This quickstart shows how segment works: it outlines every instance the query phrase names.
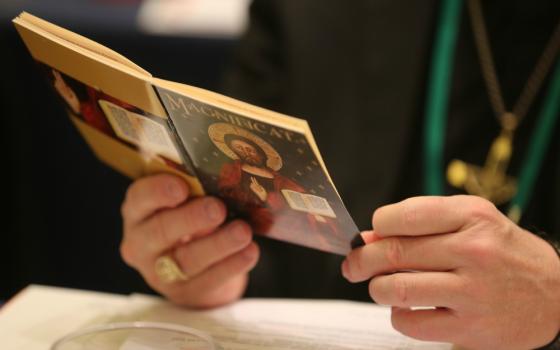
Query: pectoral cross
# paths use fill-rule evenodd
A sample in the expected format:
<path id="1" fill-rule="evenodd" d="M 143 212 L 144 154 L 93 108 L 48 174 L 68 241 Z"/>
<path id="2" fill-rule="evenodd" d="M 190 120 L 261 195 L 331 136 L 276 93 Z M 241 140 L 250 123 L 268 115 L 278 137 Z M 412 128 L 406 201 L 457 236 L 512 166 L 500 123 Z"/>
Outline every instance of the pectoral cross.
<path id="1" fill-rule="evenodd" d="M 512 145 L 513 135 L 516 125 L 514 118 L 508 119 L 509 123 L 504 123 L 501 133 L 493 142 L 486 159 L 485 165 L 482 167 L 464 162 L 460 160 L 455 160 L 451 161 L 447 169 L 447 179 L 452 186 L 463 189 L 470 194 L 479 196 L 487 199 L 497 205 L 503 204 L 509 201 L 515 196 L 517 189 L 517 180 L 506 173 L 512 153 Z"/>

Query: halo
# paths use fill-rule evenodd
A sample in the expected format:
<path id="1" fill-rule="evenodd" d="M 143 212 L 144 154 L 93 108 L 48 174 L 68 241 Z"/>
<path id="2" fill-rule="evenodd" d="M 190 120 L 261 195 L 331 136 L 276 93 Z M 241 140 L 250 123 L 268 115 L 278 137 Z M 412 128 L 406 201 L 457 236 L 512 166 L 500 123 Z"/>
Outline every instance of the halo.
<path id="1" fill-rule="evenodd" d="M 227 123 L 214 123 L 208 127 L 208 134 L 211 140 L 218 149 L 231 159 L 238 159 L 239 157 L 228 146 L 225 141 L 225 135 L 230 134 L 237 135 L 251 140 L 263 150 L 267 157 L 266 164 L 271 170 L 278 171 L 282 166 L 282 158 L 270 144 L 254 134 L 246 130 Z"/>

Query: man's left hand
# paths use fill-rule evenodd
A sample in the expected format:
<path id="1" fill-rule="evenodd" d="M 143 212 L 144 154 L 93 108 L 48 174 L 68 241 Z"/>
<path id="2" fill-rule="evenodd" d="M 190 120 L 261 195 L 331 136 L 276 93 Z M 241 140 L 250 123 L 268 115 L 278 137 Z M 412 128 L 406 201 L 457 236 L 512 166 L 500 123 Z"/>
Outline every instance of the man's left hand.
<path id="1" fill-rule="evenodd" d="M 342 265 L 343 274 L 351 283 L 371 279 L 368 292 L 376 302 L 392 306 L 392 322 L 395 329 L 406 335 L 423 340 L 449 342 L 471 349 L 527 349 L 542 346 L 551 341 L 560 330 L 560 259 L 550 244 L 516 225 L 497 210 L 492 203 L 475 196 L 453 196 L 449 197 L 417 197 L 379 208 L 373 215 L 373 230 L 362 234 L 367 244 L 352 251 Z"/>

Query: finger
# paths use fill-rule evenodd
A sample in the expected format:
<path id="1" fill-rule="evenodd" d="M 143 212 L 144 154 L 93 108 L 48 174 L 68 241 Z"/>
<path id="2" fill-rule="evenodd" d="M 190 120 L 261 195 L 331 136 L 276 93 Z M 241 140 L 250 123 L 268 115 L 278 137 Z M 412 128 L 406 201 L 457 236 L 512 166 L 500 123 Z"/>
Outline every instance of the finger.
<path id="1" fill-rule="evenodd" d="M 365 244 L 367 244 L 372 243 L 381 239 L 383 239 L 373 230 L 368 230 L 370 231 L 365 231 L 361 232 L 361 236 Z"/>
<path id="2" fill-rule="evenodd" d="M 461 302 L 461 294 L 464 289 L 462 279 L 454 273 L 446 272 L 402 272 L 389 275 L 384 275 L 378 276 L 372 279 L 369 284 L 369 292 L 371 297 L 379 304 L 401 307 L 405 307 L 420 306 L 420 307 L 433 306 L 451 308 L 456 309 Z"/>
<path id="3" fill-rule="evenodd" d="M 226 217 L 226 208 L 222 201 L 214 197 L 201 197 L 192 200 L 177 208 L 166 210 L 156 214 L 140 225 L 135 236 L 129 238 L 136 242 L 135 246 L 143 251 L 146 256 L 154 259 L 166 251 L 172 248 L 181 242 L 185 242 L 194 237 L 197 237 L 212 232 L 222 224 Z"/>
<path id="4" fill-rule="evenodd" d="M 392 310 L 391 321 L 394 329 L 407 336 L 424 341 L 453 342 L 459 337 L 462 328 L 466 328 L 461 323 L 459 319 L 452 310 L 443 308 L 414 310 L 403 308 L 394 307 Z"/>
<path id="5" fill-rule="evenodd" d="M 191 277 L 197 275 L 209 267 L 246 247 L 251 243 L 252 234 L 250 226 L 243 221 L 238 220 L 230 223 L 216 232 L 204 237 L 195 240 L 187 244 L 179 246 L 174 253 L 176 260 L 184 273 Z"/>
<path id="6" fill-rule="evenodd" d="M 167 174 L 161 174 L 138 179 L 128 188 L 123 205 L 121 210 L 125 225 L 134 225 L 144 220 L 162 208 L 173 208 L 186 200 L 189 192 L 187 184 L 182 180 L 175 176 Z"/>
<path id="7" fill-rule="evenodd" d="M 460 266 L 461 260 L 452 253 L 453 235 L 434 235 L 419 237 L 392 237 L 381 239 L 351 251 L 343 263 L 342 270 L 344 277 L 352 282 L 360 282 L 380 274 L 390 273 L 401 270 L 436 271 L 447 271 L 452 270 Z"/>
<path id="8" fill-rule="evenodd" d="M 488 201 L 479 197 L 461 195 L 444 197 L 436 196 L 413 197 L 400 202 L 379 208 L 373 214 L 372 223 L 376 233 L 383 237 L 402 235 L 412 236 L 448 233 L 458 231 L 473 218 L 491 215 L 497 212 L 495 206 Z"/>
<path id="9" fill-rule="evenodd" d="M 197 305 L 197 301 L 192 299 L 184 300 L 193 295 L 198 295 L 204 298 L 204 293 L 200 293 L 201 290 L 210 291 L 216 290 L 226 284 L 232 279 L 240 275 L 245 274 L 251 270 L 256 265 L 259 255 L 259 248 L 253 241 L 246 248 L 214 265 L 202 273 L 184 282 L 180 282 L 173 285 L 166 293 L 171 299 L 181 304 L 190 305 Z"/>

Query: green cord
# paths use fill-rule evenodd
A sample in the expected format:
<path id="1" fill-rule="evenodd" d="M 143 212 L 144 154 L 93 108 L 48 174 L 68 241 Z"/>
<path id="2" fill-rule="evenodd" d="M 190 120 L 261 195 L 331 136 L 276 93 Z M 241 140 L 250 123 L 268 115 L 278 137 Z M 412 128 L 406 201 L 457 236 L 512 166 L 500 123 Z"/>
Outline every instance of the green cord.
<path id="1" fill-rule="evenodd" d="M 455 47 L 458 34 L 461 14 L 462 0 L 443 0 L 438 29 L 436 34 L 431 62 L 425 113 L 426 121 L 424 132 L 424 192 L 429 195 L 444 195 L 444 164 L 443 155 L 449 96 Z M 560 113 L 560 59 L 551 78 L 550 86 L 541 111 L 520 173 L 517 192 L 510 205 L 508 214 L 513 221 L 518 222 L 529 201 L 532 192 L 547 149 L 551 139 L 557 118 Z"/>
<path id="2" fill-rule="evenodd" d="M 527 205 L 534 187 L 540 168 L 553 133 L 558 114 L 560 114 L 560 60 L 559 60 L 553 73 L 550 84 L 549 90 L 546 96 L 534 131 L 531 138 L 532 141 L 526 154 L 522 169 L 519 176 L 518 186 L 518 190 L 510 205 L 509 212 L 510 217 L 518 222 L 521 215 Z"/>
<path id="3" fill-rule="evenodd" d="M 444 0 L 440 16 L 439 25 L 434 44 L 434 48 L 430 71 L 430 78 L 428 84 L 428 93 L 425 113 L 426 117 L 426 127 L 424 131 L 424 166 L 424 187 L 427 194 L 432 195 L 440 195 L 444 194 L 443 152 L 446 126 L 448 99 L 452 74 L 452 65 L 461 14 L 462 0 Z"/>

